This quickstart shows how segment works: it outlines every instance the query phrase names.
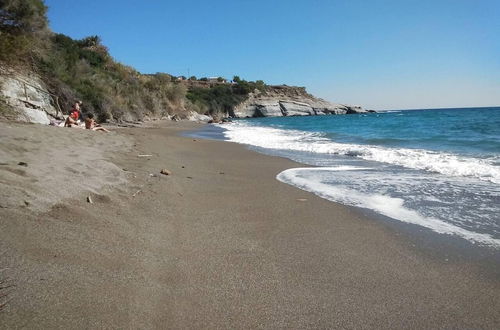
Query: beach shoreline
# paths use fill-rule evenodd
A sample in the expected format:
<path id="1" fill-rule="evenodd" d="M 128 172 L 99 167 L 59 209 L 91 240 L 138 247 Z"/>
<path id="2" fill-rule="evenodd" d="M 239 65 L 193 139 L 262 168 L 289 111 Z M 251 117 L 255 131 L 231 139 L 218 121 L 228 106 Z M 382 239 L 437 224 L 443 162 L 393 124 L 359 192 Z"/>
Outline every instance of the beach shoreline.
<path id="1" fill-rule="evenodd" d="M 339 204 L 356 212 L 369 219 L 368 221 L 376 221 L 395 230 L 395 235 L 402 235 L 404 240 L 410 241 L 413 247 L 415 248 L 425 256 L 440 261 L 468 262 L 478 265 L 489 276 L 495 279 L 500 277 L 500 252 L 497 247 L 470 241 L 456 235 L 448 233 L 438 233 L 430 229 L 417 224 L 409 223 L 381 214 L 375 210 L 361 207 L 348 205 L 330 200 L 333 203 Z M 223 134 L 226 130 L 225 125 L 205 125 L 197 129 L 184 131 L 181 135 L 186 137 L 207 139 L 215 141 L 223 141 L 233 143 Z M 298 160 L 294 160 L 287 152 L 277 154 L 275 150 L 258 147 L 251 145 L 239 144 L 253 152 L 256 152 L 267 156 L 280 158 L 292 162 L 289 168 L 322 168 L 315 165 L 304 163 Z M 302 189 L 317 197 L 315 193 Z M 278 180 L 279 173 L 276 179 Z"/>
<path id="2" fill-rule="evenodd" d="M 77 139 L 91 139 L 92 144 L 79 161 L 100 164 L 97 174 L 91 167 L 74 174 L 78 179 L 94 177 L 105 186 L 91 185 L 51 205 L 48 209 L 33 210 L 29 207 L 37 204 L 26 198 L 27 206 L 11 203 L 0 209 L 0 270 L 17 285 L 8 306 L 0 314 L 0 322 L 10 328 L 37 326 L 44 328 L 95 327 L 128 328 L 207 328 L 347 328 L 371 327 L 388 328 L 417 327 L 497 328 L 500 322 L 500 280 L 472 260 L 443 260 L 442 255 L 419 247 L 396 227 L 369 218 L 361 211 L 325 200 L 276 180 L 277 173 L 299 165 L 287 159 L 259 154 L 238 144 L 179 136 L 183 132 L 201 126 L 193 123 L 153 122 L 148 127 L 119 129 L 108 136 L 98 132 Z M 2 171 L 2 181 L 11 180 L 27 191 L 44 180 L 30 161 L 23 175 L 16 174 L 18 159 L 1 159 L 11 171 Z M 66 129 L 0 123 L 4 133 L 6 126 L 21 127 L 25 132 L 33 129 L 34 139 L 45 139 L 48 133 L 63 144 L 75 137 Z M 36 158 L 62 180 L 69 170 L 55 158 L 40 153 Z M 5 156 L 36 153 L 38 149 L 25 148 L 27 143 L 14 135 L 9 148 L 20 149 Z M 170 175 L 160 174 L 162 168 L 171 171 Z M 105 153 L 99 153 L 99 148 L 107 148 Z M 112 140 L 112 148 L 105 147 Z"/>

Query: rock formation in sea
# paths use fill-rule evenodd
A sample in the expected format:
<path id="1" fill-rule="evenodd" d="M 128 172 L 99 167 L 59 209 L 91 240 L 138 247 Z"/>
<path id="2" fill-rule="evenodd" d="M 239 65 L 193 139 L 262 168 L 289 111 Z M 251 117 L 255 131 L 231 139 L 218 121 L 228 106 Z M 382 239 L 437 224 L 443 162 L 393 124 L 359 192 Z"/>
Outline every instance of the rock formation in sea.
<path id="1" fill-rule="evenodd" d="M 237 118 L 254 117 L 303 116 L 316 115 L 365 113 L 368 112 L 359 106 L 334 103 L 316 97 L 306 92 L 305 87 L 299 87 L 281 85 L 277 86 L 267 86 L 265 91 L 261 92 L 257 90 L 249 95 L 245 101 L 235 107 L 233 111 L 230 115 Z"/>

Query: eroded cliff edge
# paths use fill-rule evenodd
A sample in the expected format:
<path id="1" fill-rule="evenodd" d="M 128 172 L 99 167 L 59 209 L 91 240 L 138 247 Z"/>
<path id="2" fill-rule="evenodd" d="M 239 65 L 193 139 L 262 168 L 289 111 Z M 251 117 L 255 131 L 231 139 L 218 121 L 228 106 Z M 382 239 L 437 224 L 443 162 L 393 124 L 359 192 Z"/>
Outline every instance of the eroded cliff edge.
<path id="1" fill-rule="evenodd" d="M 237 118 L 256 117 L 302 116 L 317 115 L 327 115 L 331 114 L 335 115 L 359 113 L 364 113 L 369 112 L 360 106 L 334 103 L 316 97 L 306 92 L 305 87 L 300 87 L 281 85 L 276 86 L 267 86 L 264 91 L 255 90 L 254 92 L 249 94 L 247 99 L 235 107 L 230 115 Z"/>

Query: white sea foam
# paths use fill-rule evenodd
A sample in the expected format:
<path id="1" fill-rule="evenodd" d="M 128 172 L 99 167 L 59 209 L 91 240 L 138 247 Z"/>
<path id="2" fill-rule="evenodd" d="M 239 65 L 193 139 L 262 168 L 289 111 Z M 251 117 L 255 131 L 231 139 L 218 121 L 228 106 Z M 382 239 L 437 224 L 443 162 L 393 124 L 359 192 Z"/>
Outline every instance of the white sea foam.
<path id="1" fill-rule="evenodd" d="M 366 160 L 382 162 L 408 168 L 440 173 L 445 175 L 459 177 L 473 177 L 482 180 L 500 184 L 500 168 L 494 159 L 483 159 L 460 156 L 455 154 L 418 149 L 398 148 L 390 148 L 378 146 L 352 144 L 335 142 L 324 137 L 321 134 L 295 130 L 286 130 L 268 127 L 253 126 L 240 122 L 222 126 L 227 130 L 223 134 L 231 141 L 271 149 L 300 151 L 323 154 L 334 154 L 358 157 Z"/>
<path id="2" fill-rule="evenodd" d="M 484 244 L 496 248 L 500 248 L 500 240 L 495 238 L 488 234 L 478 233 L 465 229 L 435 217 L 427 217 L 405 206 L 403 199 L 376 193 L 369 194 L 351 189 L 344 185 L 335 185 L 324 183 L 321 173 L 325 171 L 359 171 L 366 170 L 366 168 L 347 166 L 340 167 L 306 168 L 297 168 L 286 170 L 277 175 L 277 179 L 285 183 L 291 184 L 299 188 L 313 193 L 323 198 L 348 205 L 371 209 L 379 213 L 394 219 L 404 222 L 422 226 L 442 234 L 456 235 L 475 243 Z"/>

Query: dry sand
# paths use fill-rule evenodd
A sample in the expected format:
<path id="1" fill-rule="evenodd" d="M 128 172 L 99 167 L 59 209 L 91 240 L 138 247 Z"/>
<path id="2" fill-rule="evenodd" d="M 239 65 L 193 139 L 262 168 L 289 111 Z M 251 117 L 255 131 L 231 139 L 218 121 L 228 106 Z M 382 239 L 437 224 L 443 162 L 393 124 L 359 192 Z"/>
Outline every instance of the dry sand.
<path id="1" fill-rule="evenodd" d="M 500 279 L 491 276 L 471 262 L 449 262 L 423 253 L 394 228 L 368 218 L 353 209 L 321 199 L 275 180 L 276 174 L 297 164 L 284 159 L 257 154 L 236 144 L 179 137 L 178 133 L 195 125 L 187 123 L 162 123 L 160 127 L 119 129 L 109 134 L 0 122 L 0 275 L 17 285 L 10 292 L 8 305 L 0 314 L 0 328 L 93 329 L 129 329 L 354 328 L 500 328 Z M 168 177 L 159 173 L 164 167 L 172 172 Z M 93 204 L 85 201 L 90 194 Z"/>
<path id="2" fill-rule="evenodd" d="M 28 206 L 31 211 L 45 211 L 64 198 L 70 198 L 84 191 L 96 192 L 106 185 L 125 183 L 126 177 L 121 169 L 111 162 L 111 152 L 119 151 L 124 152 L 131 148 L 131 140 L 115 133 L 103 135 L 90 130 L 78 129 L 56 129 L 55 127 L 29 124 L 9 124 L 0 122 L 0 208 L 20 208 Z"/>

